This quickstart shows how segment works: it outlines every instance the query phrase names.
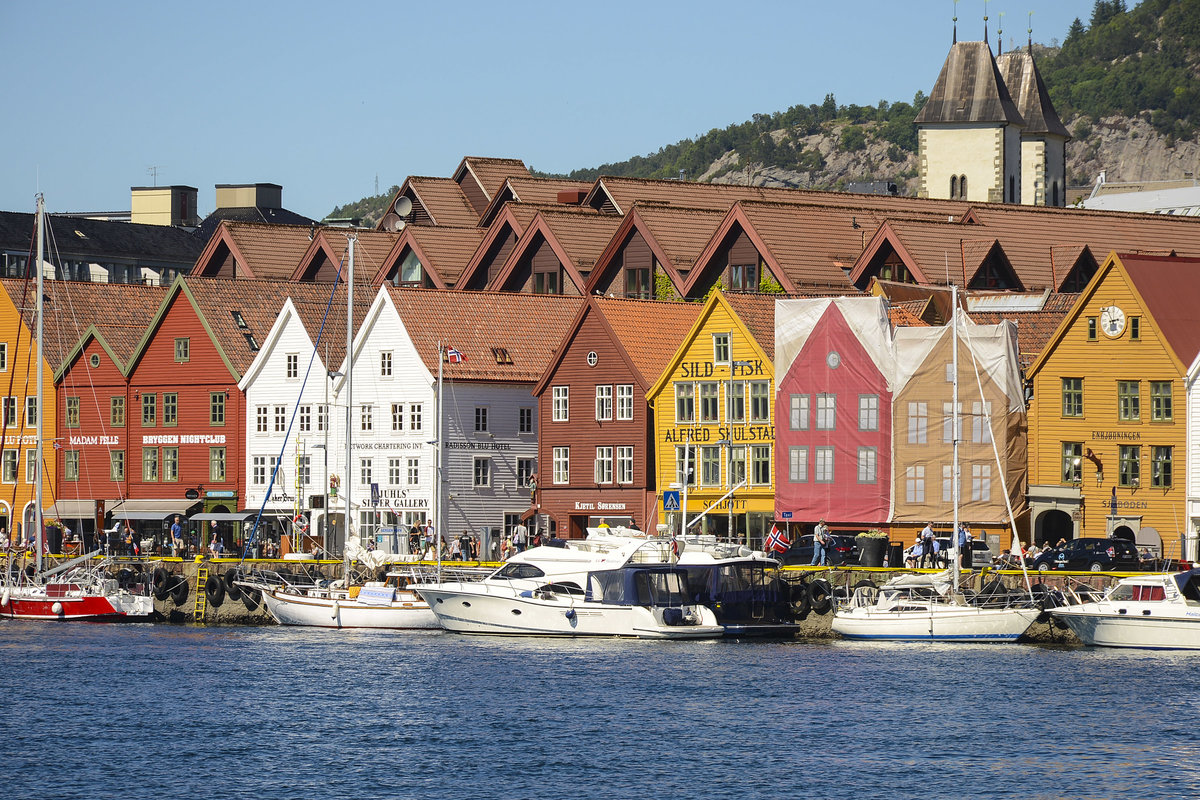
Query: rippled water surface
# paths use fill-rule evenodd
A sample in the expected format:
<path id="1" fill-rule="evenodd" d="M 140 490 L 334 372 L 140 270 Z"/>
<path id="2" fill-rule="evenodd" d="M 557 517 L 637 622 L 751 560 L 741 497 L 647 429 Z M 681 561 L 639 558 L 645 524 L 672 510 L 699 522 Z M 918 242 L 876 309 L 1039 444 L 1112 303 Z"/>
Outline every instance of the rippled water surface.
<path id="1" fill-rule="evenodd" d="M 1200 785 L 1200 693 L 1196 655 L 1016 646 L 767 642 L 660 642 L 477 638 L 438 633 L 361 632 L 290 629 L 22 623 L 0 622 L 3 798 L 212 797 L 299 798 L 569 798 L 920 797 L 924 798 L 1191 797 Z"/>

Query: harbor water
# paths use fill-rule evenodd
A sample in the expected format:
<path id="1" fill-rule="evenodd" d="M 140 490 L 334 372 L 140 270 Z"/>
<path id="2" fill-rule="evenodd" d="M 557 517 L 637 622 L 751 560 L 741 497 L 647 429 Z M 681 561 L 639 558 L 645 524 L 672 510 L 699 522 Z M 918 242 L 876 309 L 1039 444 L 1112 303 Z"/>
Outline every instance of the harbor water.
<path id="1" fill-rule="evenodd" d="M 931 798 L 1188 797 L 1200 783 L 1200 689 L 1196 688 L 1194 654 L 1038 646 L 895 644 L 832 642 L 666 642 L 492 638 L 425 633 L 342 631 L 260 627 L 58 624 L 0 622 L 0 719 L 4 720 L 0 763 L 5 798 L 211 797 L 294 798 L 583 798 L 912 797 Z"/>

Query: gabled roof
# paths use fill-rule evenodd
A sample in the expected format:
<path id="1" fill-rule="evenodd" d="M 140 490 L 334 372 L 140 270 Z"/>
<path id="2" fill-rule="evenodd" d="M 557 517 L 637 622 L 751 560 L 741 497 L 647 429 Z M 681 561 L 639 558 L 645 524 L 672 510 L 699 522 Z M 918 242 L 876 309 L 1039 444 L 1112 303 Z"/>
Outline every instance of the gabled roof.
<path id="1" fill-rule="evenodd" d="M 401 235 L 389 232 L 335 227 L 318 228 L 315 236 L 290 277 L 293 281 L 310 281 L 315 279 L 319 268 L 324 262 L 334 266 L 330 271 L 336 274 L 337 268 L 348 256 L 349 246 L 348 238 L 351 233 L 356 237 L 355 256 L 355 266 L 356 276 L 373 275 L 384 266 Z M 342 271 L 342 280 L 346 280 L 346 272 Z"/>
<path id="2" fill-rule="evenodd" d="M 615 257 L 619 254 L 635 231 L 639 232 L 671 280 L 677 292 L 682 296 L 687 274 L 725 216 L 720 211 L 635 202 L 598 259 L 586 287 L 589 293 L 596 291 L 600 283 L 611 283 Z"/>
<path id="3" fill-rule="evenodd" d="M 222 222 L 259 223 L 263 224 L 304 226 L 317 224 L 317 221 L 287 209 L 250 206 L 252 207 L 232 207 L 218 208 L 206 217 L 192 233 L 193 238 L 198 242 L 207 242 Z"/>
<path id="4" fill-rule="evenodd" d="M 96 335 L 119 369 L 124 369 L 146 329 L 146 321 L 154 315 L 167 293 L 167 289 L 157 285 L 55 281 L 43 281 L 45 320 L 43 327 L 44 356 L 57 381 L 80 350 L 89 332 Z M 0 283 L 21 315 L 31 334 L 36 324 L 36 280 L 14 279 L 0 279 Z"/>
<path id="5" fill-rule="evenodd" d="M 775 313 L 778 296 L 715 292 L 721 295 L 767 358 L 773 362 L 775 347 Z"/>
<path id="6" fill-rule="evenodd" d="M 64 215 L 47 215 L 47 229 L 50 235 L 47 252 L 59 254 L 65 260 L 101 261 L 118 260 L 155 265 L 192 263 L 204 246 L 185 229 L 168 226 L 98 220 Z M 31 213 L 0 211 L 0 251 L 31 253 L 36 214 Z"/>
<path id="7" fill-rule="evenodd" d="M 1023 120 L 1007 89 L 994 60 L 988 42 L 954 42 L 927 101 L 914 120 L 917 125 L 948 123 L 997 123 L 1023 125 Z"/>
<path id="8" fill-rule="evenodd" d="M 485 259 L 492 258 L 493 246 L 497 240 L 510 234 L 519 239 L 540 210 L 551 206 L 510 202 L 505 202 L 484 232 L 480 242 L 456 281 L 456 287 L 465 287 L 472 282 L 476 273 L 483 268 Z M 507 258 L 505 253 L 503 258 L 497 257 L 501 263 Z"/>
<path id="9" fill-rule="evenodd" d="M 446 380 L 471 380 L 493 382 L 535 382 L 540 378 L 554 356 L 560 340 L 575 317 L 582 302 L 580 297 L 491 292 L 449 292 L 388 286 L 384 288 L 430 374 L 438 373 L 438 345 L 455 348 L 466 356 L 465 361 L 454 363 L 447 361 L 441 366 Z"/>
<path id="10" fill-rule="evenodd" d="M 399 197 L 408 197 L 415 207 L 406 220 L 412 224 L 419 225 L 444 225 L 473 226 L 478 223 L 478 215 L 471 206 L 458 183 L 452 179 L 432 176 L 409 176 L 387 205 L 390 213 Z M 377 230 L 388 230 L 388 221 L 396 219 L 385 214 L 376 227 Z"/>
<path id="11" fill-rule="evenodd" d="M 1054 108 L 1033 56 L 1032 49 L 1025 51 L 1002 53 L 996 59 L 998 69 L 1009 92 L 1025 124 L 1022 135 L 1045 134 L 1060 136 L 1067 140 L 1072 139 Z"/>
<path id="12" fill-rule="evenodd" d="M 453 179 L 460 183 L 468 173 L 482 191 L 486 199 L 490 202 L 507 179 L 512 176 L 523 177 L 532 177 L 523 161 L 519 159 L 469 156 L 463 159 L 453 173 Z"/>
<path id="13" fill-rule="evenodd" d="M 577 290 L 582 293 L 589 274 L 622 221 L 610 215 L 601 215 L 589 209 L 556 210 L 542 209 L 535 217 L 510 254 L 505 265 L 492 283 L 493 288 L 503 287 L 518 264 L 535 242 L 542 238 L 552 250 Z"/>
<path id="14" fill-rule="evenodd" d="M 973 312 L 969 314 L 970 319 L 978 324 L 995 324 L 1005 320 L 1013 322 L 1017 327 L 1018 359 L 1022 370 L 1027 370 L 1043 351 L 1065 316 L 1070 312 L 1070 306 L 1064 308 L 1062 302 L 1049 303 L 1040 310 L 1028 311 Z M 1073 299 L 1079 295 L 1053 295 L 1053 297 Z"/>
<path id="15" fill-rule="evenodd" d="M 399 235 L 387 259 L 380 262 L 373 281 L 374 285 L 381 285 L 395 269 L 402 258 L 402 254 L 409 248 L 415 252 L 421 263 L 424 272 L 435 288 L 451 288 L 457 283 L 464 268 L 478 248 L 485 233 L 483 229 L 472 227 L 442 226 L 408 226 Z"/>
<path id="16" fill-rule="evenodd" d="M 479 220 L 480 226 L 488 226 L 505 203 L 512 202 L 525 204 L 552 205 L 560 205 L 558 198 L 559 192 L 570 191 L 582 192 L 585 196 L 592 186 L 592 181 L 579 181 L 556 178 L 540 178 L 521 176 L 509 176 L 494 194 Z"/>
<path id="17" fill-rule="evenodd" d="M 188 274 L 192 276 L 215 277 L 229 254 L 234 258 L 237 268 L 236 274 L 228 277 L 249 278 L 290 278 L 316 235 L 316 226 L 300 226 L 222 221 Z"/>

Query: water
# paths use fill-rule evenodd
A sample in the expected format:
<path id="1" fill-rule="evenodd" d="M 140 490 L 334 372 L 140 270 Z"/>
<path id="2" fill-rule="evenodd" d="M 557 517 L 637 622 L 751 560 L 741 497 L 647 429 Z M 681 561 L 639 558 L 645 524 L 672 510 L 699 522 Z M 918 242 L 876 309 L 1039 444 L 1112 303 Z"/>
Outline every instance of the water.
<path id="1" fill-rule="evenodd" d="M 1191 797 L 1200 783 L 1200 690 L 1194 686 L 1195 655 L 1075 648 L 861 643 L 572 641 L 470 637 L 439 633 L 324 631 L 270 627 L 201 628 L 141 625 L 40 624 L 0 622 L 1 729 L 0 762 L 4 798 L 209 797 L 300 798 L 592 798 L 915 797 L 928 798 Z"/>

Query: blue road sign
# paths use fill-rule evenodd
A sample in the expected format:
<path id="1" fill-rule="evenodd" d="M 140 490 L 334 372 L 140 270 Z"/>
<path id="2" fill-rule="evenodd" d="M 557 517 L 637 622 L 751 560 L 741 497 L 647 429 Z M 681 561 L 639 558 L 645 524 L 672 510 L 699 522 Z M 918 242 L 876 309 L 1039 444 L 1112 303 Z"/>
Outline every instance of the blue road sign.
<path id="1" fill-rule="evenodd" d="M 680 511 L 680 491 L 664 491 L 664 511 Z"/>
<path id="2" fill-rule="evenodd" d="M 793 519 L 793 512 L 789 511 L 783 511 L 780 513 L 781 519 L 788 520 Z"/>

